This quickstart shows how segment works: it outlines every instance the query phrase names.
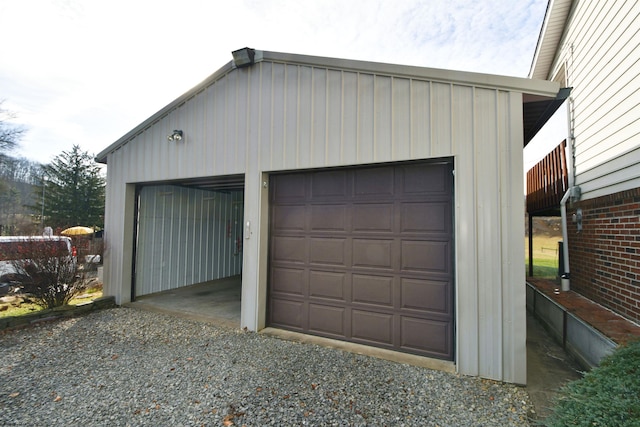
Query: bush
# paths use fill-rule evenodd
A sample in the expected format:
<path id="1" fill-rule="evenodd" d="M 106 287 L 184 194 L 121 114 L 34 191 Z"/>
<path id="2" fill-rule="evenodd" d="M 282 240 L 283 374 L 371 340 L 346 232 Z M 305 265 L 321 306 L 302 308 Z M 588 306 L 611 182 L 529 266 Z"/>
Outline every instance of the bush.
<path id="1" fill-rule="evenodd" d="M 19 253 L 12 257 L 11 263 L 15 272 L 15 277 L 19 285 L 19 292 L 28 295 L 33 302 L 43 308 L 48 309 L 66 305 L 73 297 L 86 288 L 86 282 L 84 274 L 80 274 L 76 260 L 69 252 L 68 247 L 58 241 L 28 241 L 24 244 L 16 247 Z"/>
<path id="2" fill-rule="evenodd" d="M 561 391 L 551 415 L 544 423 L 549 426 L 613 426 L 640 426 L 640 341 L 636 341 L 618 349 L 611 355 L 602 360 L 600 366 L 585 374 L 582 379 L 568 383 Z"/>

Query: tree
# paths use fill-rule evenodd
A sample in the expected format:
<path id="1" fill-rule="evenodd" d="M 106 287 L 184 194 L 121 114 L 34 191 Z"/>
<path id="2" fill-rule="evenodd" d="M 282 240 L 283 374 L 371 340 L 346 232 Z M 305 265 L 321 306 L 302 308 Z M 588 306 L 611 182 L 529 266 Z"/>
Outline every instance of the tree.
<path id="1" fill-rule="evenodd" d="M 25 131 L 24 128 L 8 123 L 9 120 L 15 118 L 15 113 L 5 109 L 2 106 L 5 100 L 0 100 L 0 161 L 5 162 L 7 158 L 7 153 L 16 147 L 20 139 Z"/>
<path id="2" fill-rule="evenodd" d="M 69 151 L 64 151 L 49 164 L 42 167 L 42 178 L 40 184 L 35 186 L 34 193 L 34 198 L 37 202 L 33 208 L 38 212 L 44 213 L 45 225 L 57 229 L 78 225 L 100 228 L 104 227 L 105 181 L 101 169 L 93 160 L 93 156 L 81 151 L 80 147 L 76 145 Z"/>
<path id="3" fill-rule="evenodd" d="M 17 215 L 22 214 L 22 204 L 20 198 L 20 190 L 15 187 L 13 179 L 8 176 L 10 172 L 15 170 L 16 160 L 7 154 L 15 148 L 26 129 L 15 125 L 9 121 L 17 116 L 12 112 L 3 108 L 2 105 L 4 101 L 0 99 L 0 234 L 13 231 L 16 227 L 17 223 L 25 218 Z M 20 209 L 14 209 L 17 205 Z"/>

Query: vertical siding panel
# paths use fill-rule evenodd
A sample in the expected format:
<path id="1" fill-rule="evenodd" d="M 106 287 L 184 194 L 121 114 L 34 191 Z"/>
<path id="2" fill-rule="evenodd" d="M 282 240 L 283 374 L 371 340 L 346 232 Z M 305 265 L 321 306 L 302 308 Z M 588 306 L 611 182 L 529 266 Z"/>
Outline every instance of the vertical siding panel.
<path id="1" fill-rule="evenodd" d="M 313 115 L 312 101 L 312 69 L 309 67 L 302 67 L 298 68 L 300 73 L 299 86 L 298 104 L 300 108 L 299 114 L 298 151 L 298 160 L 297 164 L 302 167 L 308 167 L 311 163 L 312 137 Z"/>
<path id="2" fill-rule="evenodd" d="M 214 160 L 215 170 L 215 174 L 223 174 L 225 170 L 225 161 L 227 148 L 228 122 L 227 100 L 230 95 L 229 82 L 228 75 L 225 78 L 216 84 L 215 121 L 216 130 Z"/>
<path id="3" fill-rule="evenodd" d="M 199 269 L 197 269 L 196 259 L 199 252 L 200 245 L 199 236 L 197 233 L 199 226 L 199 207 L 202 196 L 202 192 L 191 189 L 190 192 L 189 217 L 189 226 L 187 231 L 188 249 L 187 255 L 185 263 L 189 271 L 187 280 L 191 283 L 198 283 L 200 278 Z"/>
<path id="4" fill-rule="evenodd" d="M 524 205 L 522 201 L 522 181 L 513 177 L 523 176 L 523 163 L 522 148 L 523 144 L 522 94 L 501 92 L 501 98 L 503 107 L 500 115 L 504 128 L 501 140 L 503 150 L 501 170 L 502 203 L 503 233 L 502 248 L 509 248 L 503 251 L 502 295 L 503 331 L 504 342 L 503 355 L 503 381 L 526 384 L 526 299 L 524 256 L 524 247 L 522 243 L 524 234 Z"/>
<path id="5" fill-rule="evenodd" d="M 369 74 L 360 74 L 358 82 L 358 163 L 366 163 L 374 161 L 374 77 Z"/>
<path id="6" fill-rule="evenodd" d="M 451 108 L 451 84 L 432 83 L 432 103 L 431 110 L 432 116 L 431 120 L 432 126 L 432 137 L 431 156 L 436 157 L 445 156 L 451 153 L 451 131 L 452 127 Z"/>
<path id="7" fill-rule="evenodd" d="M 393 150 L 392 157 L 394 160 L 411 158 L 411 133 L 412 129 L 411 124 L 411 106 L 412 100 L 410 86 L 411 83 L 409 79 L 401 78 L 393 78 L 393 103 L 392 112 Z"/>
<path id="8" fill-rule="evenodd" d="M 343 100 L 343 77 L 341 71 L 329 70 L 327 77 L 327 100 L 326 105 L 327 123 L 326 130 L 327 134 L 326 143 L 327 148 L 325 165 L 337 165 L 342 164 L 343 130 L 343 108 L 342 104 Z"/>
<path id="9" fill-rule="evenodd" d="M 358 127 L 358 84 L 357 86 L 358 77 L 357 73 L 349 72 L 343 72 L 343 111 L 342 158 L 343 164 L 353 164 L 357 162 L 358 156 L 357 149 Z"/>
<path id="10" fill-rule="evenodd" d="M 269 170 L 271 166 L 271 160 L 272 136 L 271 128 L 273 112 L 272 95 L 272 63 L 261 63 L 259 70 L 260 76 L 259 85 L 256 89 L 259 94 L 259 120 L 252 122 L 257 124 L 258 144 L 255 148 L 259 153 L 259 163 L 261 169 Z"/>
<path id="11" fill-rule="evenodd" d="M 411 80 L 411 133 L 412 137 L 411 144 L 411 156 L 414 158 L 427 158 L 431 152 L 431 108 L 430 83 L 418 80 Z"/>
<path id="12" fill-rule="evenodd" d="M 312 97 L 313 101 L 312 112 L 313 119 L 312 122 L 312 132 L 311 159 L 311 166 L 324 166 L 326 161 L 327 115 L 327 70 L 323 68 L 313 68 L 313 78 Z"/>
<path id="13" fill-rule="evenodd" d="M 455 141 L 455 240 L 456 244 L 455 271 L 456 288 L 455 288 L 457 329 L 456 334 L 458 371 L 467 375 L 479 375 L 478 350 L 479 346 L 478 329 L 478 280 L 476 210 L 476 175 L 480 172 L 476 169 L 474 148 L 475 144 L 474 113 L 474 88 L 454 85 L 452 95 L 453 127 L 456 131 L 454 137 Z"/>
<path id="14" fill-rule="evenodd" d="M 272 138 L 271 136 L 272 145 L 271 152 L 270 169 L 282 169 L 286 161 L 285 140 L 285 116 L 286 112 L 285 93 L 285 69 L 283 64 L 274 64 L 272 75 L 272 104 L 271 108 L 273 112 L 272 121 Z"/>
<path id="15" fill-rule="evenodd" d="M 236 125 L 237 133 L 235 139 L 231 141 L 234 147 L 235 161 L 235 168 L 231 173 L 244 173 L 246 170 L 246 159 L 248 150 L 247 143 L 248 139 L 249 109 L 249 94 L 250 86 L 248 81 L 249 73 L 239 73 L 236 79 L 236 84 L 235 93 L 238 100 L 235 113 L 236 119 Z"/>
<path id="16" fill-rule="evenodd" d="M 238 81 L 238 73 L 232 73 L 227 76 L 226 84 L 227 86 L 226 92 L 227 96 L 225 110 L 225 116 L 226 136 L 224 142 L 225 147 L 224 166 L 222 173 L 229 174 L 236 169 L 236 154 L 238 127 L 238 120 L 237 111 L 238 95 L 237 91 Z"/>
<path id="17" fill-rule="evenodd" d="M 374 118 L 374 161 L 388 161 L 392 159 L 393 148 L 392 131 L 392 81 L 390 77 L 382 76 L 375 76 L 374 109 L 375 107 Z"/>
<path id="18" fill-rule="evenodd" d="M 204 88 L 188 103 L 189 107 L 189 113 L 186 115 L 189 120 L 189 128 L 187 131 L 189 134 L 189 155 L 193 160 L 191 163 L 191 169 L 188 174 L 204 176 L 204 161 L 203 157 L 204 151 L 204 133 L 202 128 L 204 107 L 203 100 Z M 194 158 L 193 154 L 194 150 L 202 154 Z"/>
<path id="19" fill-rule="evenodd" d="M 299 80 L 298 76 L 299 70 L 297 66 L 287 65 L 285 72 L 285 94 L 285 128 L 284 137 L 285 141 L 284 150 L 284 160 L 283 169 L 292 169 L 297 166 L 298 154 L 298 120 L 299 108 L 298 104 L 299 88 L 298 89 Z"/>
<path id="20" fill-rule="evenodd" d="M 478 277 L 479 291 L 478 295 L 479 317 L 479 354 L 480 376 L 500 380 L 502 376 L 502 334 L 501 311 L 501 248 L 500 243 L 502 238 L 500 221 L 499 178 L 498 162 L 499 156 L 497 144 L 498 134 L 496 126 L 496 114 L 497 110 L 496 91 L 484 89 L 476 89 L 475 121 L 476 143 L 475 149 L 476 159 L 477 227 Z"/>
<path id="21" fill-rule="evenodd" d="M 158 170 L 162 169 L 162 161 L 167 151 L 157 148 L 158 144 L 156 140 L 158 132 L 158 128 L 162 127 L 161 125 L 159 126 L 154 126 L 145 132 L 145 138 L 149 138 L 150 151 L 151 155 L 149 166 L 149 173 L 146 178 L 150 180 L 156 179 L 158 174 Z M 137 137 L 124 147 L 120 149 L 121 153 L 125 151 L 128 145 L 135 144 L 139 137 Z"/>
<path id="22" fill-rule="evenodd" d="M 215 97 L 216 89 L 214 84 L 206 89 L 205 94 L 205 109 L 206 113 L 204 123 L 204 129 L 205 139 L 204 144 L 206 148 L 204 152 L 201 154 L 206 165 L 207 175 L 208 176 L 213 174 L 215 169 L 214 166 L 216 135 L 215 112 Z"/>
<path id="23" fill-rule="evenodd" d="M 207 277 L 213 277 L 214 263 L 213 261 L 215 257 L 214 250 L 215 238 L 213 209 L 215 205 L 215 200 L 214 193 L 206 197 L 206 213 L 205 217 L 206 231 L 206 247 L 205 251 L 206 255 L 205 261 Z"/>

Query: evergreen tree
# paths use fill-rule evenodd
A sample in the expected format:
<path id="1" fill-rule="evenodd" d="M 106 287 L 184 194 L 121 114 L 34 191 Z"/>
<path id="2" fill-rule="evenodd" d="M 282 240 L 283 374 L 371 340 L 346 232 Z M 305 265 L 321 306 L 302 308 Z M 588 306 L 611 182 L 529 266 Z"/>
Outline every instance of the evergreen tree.
<path id="1" fill-rule="evenodd" d="M 99 166 L 94 162 L 93 157 L 86 152 L 81 152 L 80 147 L 76 145 L 69 151 L 64 151 L 53 159 L 51 163 L 42 167 L 43 177 L 40 184 L 35 187 L 35 194 L 40 196 L 34 208 L 44 213 L 45 220 L 43 225 L 51 227 L 55 230 L 78 225 L 100 228 L 104 227 L 105 188 L 106 183 Z M 41 204 L 44 199 L 44 210 Z"/>

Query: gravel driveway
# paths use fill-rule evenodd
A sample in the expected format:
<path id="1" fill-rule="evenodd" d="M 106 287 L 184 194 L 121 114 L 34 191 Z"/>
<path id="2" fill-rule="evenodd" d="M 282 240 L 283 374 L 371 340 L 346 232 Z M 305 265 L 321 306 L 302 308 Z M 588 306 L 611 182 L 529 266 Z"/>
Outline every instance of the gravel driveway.
<path id="1" fill-rule="evenodd" d="M 16 331 L 0 333 L 0 426 L 233 426 L 349 425 L 462 426 L 527 426 L 527 412 L 532 405 L 524 388 L 405 365 L 309 344 L 302 344 L 131 308 L 116 308 Z"/>

